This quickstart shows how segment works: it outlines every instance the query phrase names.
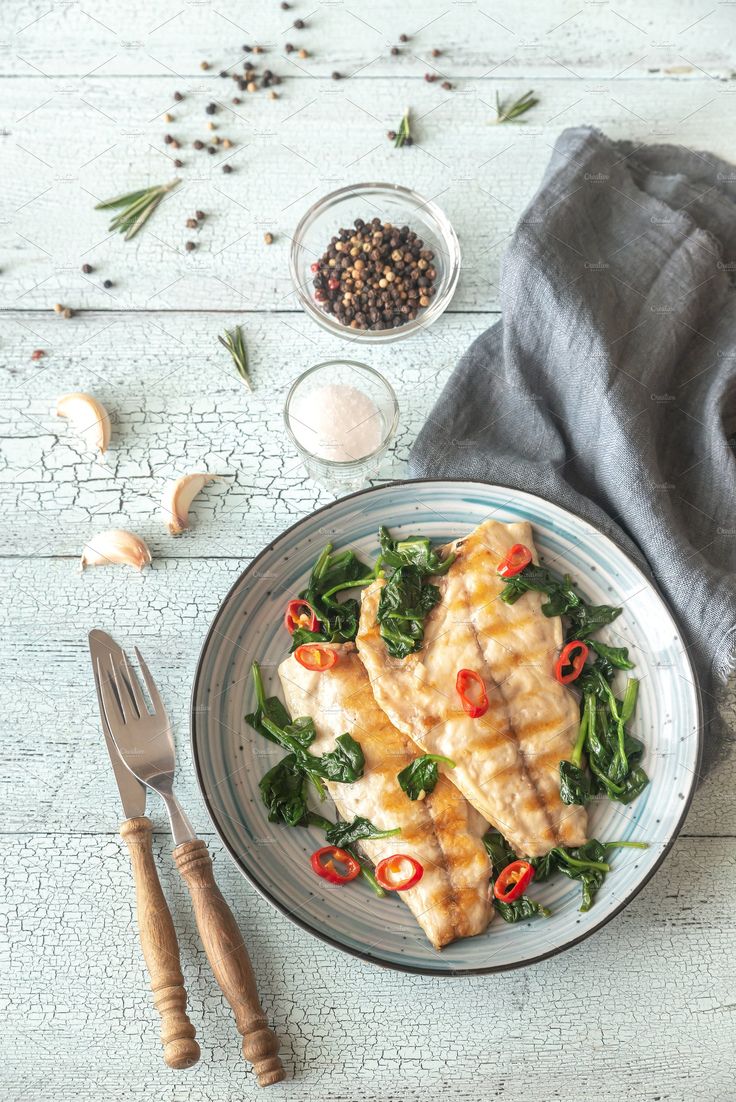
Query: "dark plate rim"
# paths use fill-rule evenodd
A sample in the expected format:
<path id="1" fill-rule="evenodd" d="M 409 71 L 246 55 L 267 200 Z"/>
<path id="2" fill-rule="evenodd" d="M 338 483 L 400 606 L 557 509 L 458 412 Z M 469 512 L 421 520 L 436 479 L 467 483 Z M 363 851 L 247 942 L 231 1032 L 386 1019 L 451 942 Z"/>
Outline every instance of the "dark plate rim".
<path id="1" fill-rule="evenodd" d="M 692 782 L 671 836 L 649 872 L 618 906 L 587 931 L 557 947 L 546 952 L 512 964 L 495 965 L 479 968 L 436 969 L 395 963 L 349 947 L 291 912 L 272 895 L 268 887 L 246 868 L 241 857 L 225 838 L 206 793 L 197 745 L 196 701 L 205 658 L 219 620 L 231 598 L 246 577 L 264 557 L 274 551 L 279 542 L 309 519 L 331 509 L 337 503 L 382 491 L 387 486 L 460 483 L 465 485 L 526 494 L 552 505 L 586 524 L 628 559 L 647 585 L 651 586 L 682 636 L 679 622 L 657 586 L 616 542 L 596 525 L 574 511 L 530 491 L 476 479 L 454 478 L 398 479 L 366 488 L 344 496 L 314 510 L 285 529 L 255 556 L 234 582 L 221 602 L 203 642 L 197 664 L 190 702 L 190 743 L 197 781 L 209 818 L 218 836 L 242 875 L 277 911 L 314 937 L 346 954 L 386 969 L 410 974 L 452 978 L 507 972 L 532 965 L 554 957 L 581 943 L 612 921 L 642 890 L 652 879 L 671 850 L 681 830 L 693 800 L 702 759 L 703 743 L 703 717 L 702 694 L 698 678 L 686 648 L 683 652 L 689 668 L 697 702 L 697 760 Z"/>

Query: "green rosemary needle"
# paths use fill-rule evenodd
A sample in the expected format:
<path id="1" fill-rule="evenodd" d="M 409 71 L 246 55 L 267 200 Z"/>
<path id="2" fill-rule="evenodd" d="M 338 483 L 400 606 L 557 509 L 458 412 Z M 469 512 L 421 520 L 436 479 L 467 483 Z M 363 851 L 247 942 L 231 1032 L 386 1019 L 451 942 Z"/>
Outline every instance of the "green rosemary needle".
<path id="1" fill-rule="evenodd" d="M 516 122 L 523 123 L 527 121 L 519 117 L 538 104 L 539 100 L 534 95 L 533 91 L 529 91 L 515 101 L 509 100 L 503 103 L 500 100 L 498 93 L 496 91 L 496 113 L 497 117 L 494 121 L 495 123 Z"/>
<path id="2" fill-rule="evenodd" d="M 165 196 L 180 183 L 178 178 L 164 185 L 149 187 L 118 196 L 95 205 L 97 210 L 121 208 L 119 213 L 112 220 L 109 227 L 110 231 L 124 233 L 124 240 L 130 240 L 142 227 Z"/>
<path id="3" fill-rule="evenodd" d="M 396 132 L 396 136 L 394 140 L 394 147 L 401 148 L 407 143 L 411 145 L 413 141 L 411 134 L 410 117 L 410 110 L 408 107 L 403 116 Z"/>
<path id="4" fill-rule="evenodd" d="M 247 355 L 240 325 L 231 330 L 225 330 L 224 335 L 218 335 L 218 341 L 228 349 L 237 370 L 249 390 L 253 390 L 249 372 Z"/>

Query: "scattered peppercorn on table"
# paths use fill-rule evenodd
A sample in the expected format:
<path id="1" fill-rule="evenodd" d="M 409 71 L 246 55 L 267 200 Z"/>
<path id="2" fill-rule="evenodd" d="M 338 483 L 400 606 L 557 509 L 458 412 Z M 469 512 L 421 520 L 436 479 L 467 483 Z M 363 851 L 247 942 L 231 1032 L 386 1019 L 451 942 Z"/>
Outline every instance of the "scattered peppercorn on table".
<path id="1" fill-rule="evenodd" d="M 540 180 L 559 129 L 584 122 L 635 141 L 677 141 L 732 157 L 736 124 L 724 101 L 733 84 L 728 5 L 674 12 L 666 0 L 577 7 L 533 0 L 518 7 L 417 2 L 309 6 L 300 1 L 171 6 L 132 0 L 124 8 L 8 2 L 4 9 L 8 47 L 0 62 L 7 205 L 0 258 L 3 295 L 2 572 L 3 609 L 3 914 L 9 940 L 3 981 L 6 1045 L 0 1097 L 56 1100 L 165 1098 L 223 1102 L 259 1094 L 197 940 L 193 916 L 172 865 L 163 807 L 150 799 L 156 861 L 177 928 L 189 1006 L 203 1058 L 191 1071 L 171 1072 L 161 1061 L 156 1018 L 133 922 L 134 897 L 88 664 L 86 632 L 97 624 L 145 650 L 175 726 L 180 796 L 217 861 L 217 879 L 247 937 L 266 1017 L 282 1040 L 289 1081 L 271 1091 L 290 1102 L 380 1099 L 596 1098 L 603 1102 L 729 1096 L 734 962 L 736 755 L 733 745 L 699 790 L 687 824 L 663 870 L 625 912 L 582 946 L 520 973 L 445 981 L 379 970 L 319 943 L 272 909 L 240 876 L 214 835 L 198 795 L 187 738 L 189 693 L 201 642 L 221 599 L 247 563 L 272 537 L 329 498 L 307 476 L 281 418 L 288 387 L 309 365 L 339 357 L 362 360 L 388 378 L 400 401 L 400 427 L 376 480 L 403 476 L 411 443 L 460 354 L 498 317 L 497 274 L 504 245 Z M 309 205 L 341 186 L 368 180 L 400 184 L 439 204 L 458 234 L 464 263 L 450 309 L 433 325 L 391 346 L 379 342 L 357 349 L 300 310 L 288 267 L 290 236 Z M 429 308 L 434 257 L 383 209 L 365 209 L 360 225 L 337 222 L 314 261 L 314 290 L 347 331 L 400 326 Z M 76 570 L 81 550 L 96 533 L 120 528 L 134 531 L 151 550 L 152 566 Z M 110 417 L 107 450 L 99 454 L 54 411 L 59 397 L 92 395 Z M 177 536 L 159 518 L 163 485 L 196 471 L 218 476 L 192 502 L 188 530 Z M 96 211 L 95 205 L 137 192 L 136 204 L 117 224 L 126 232 L 145 214 L 131 241 L 106 227 L 124 208 Z M 245 347 L 240 368 L 216 338 L 239 325 Z M 720 699 L 726 721 L 736 721 L 734 684 Z"/>

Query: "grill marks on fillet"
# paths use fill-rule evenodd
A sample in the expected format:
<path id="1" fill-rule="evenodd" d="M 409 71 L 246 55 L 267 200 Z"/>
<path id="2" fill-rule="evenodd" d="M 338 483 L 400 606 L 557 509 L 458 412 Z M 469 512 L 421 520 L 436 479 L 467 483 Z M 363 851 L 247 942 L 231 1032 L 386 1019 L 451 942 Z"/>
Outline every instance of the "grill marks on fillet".
<path id="1" fill-rule="evenodd" d="M 434 792 L 421 801 L 410 801 L 397 782 L 397 774 L 419 754 L 416 746 L 406 735 L 393 728 L 376 703 L 366 672 L 352 643 L 334 646 L 339 655 L 338 663 L 324 675 L 305 670 L 290 656 L 279 669 L 287 703 L 293 715 L 311 715 L 319 732 L 312 748 L 316 754 L 333 749 L 335 737 L 348 729 L 358 741 L 365 756 L 364 777 L 352 784 L 326 784 L 342 818 L 350 820 L 358 814 L 369 819 L 380 829 L 402 828 L 398 837 L 361 843 L 361 848 L 374 863 L 393 853 L 407 853 L 422 863 L 426 872 L 416 887 L 400 895 L 437 949 L 460 937 L 476 935 L 486 928 L 492 913 L 488 892 L 490 865 L 481 838 L 487 826 L 459 792 L 441 775 Z"/>
<path id="2" fill-rule="evenodd" d="M 577 701 L 553 676 L 553 664 L 562 641 L 561 621 L 543 617 L 540 594 L 527 593 L 512 607 L 498 599 L 505 582 L 497 575 L 497 566 L 514 543 L 523 542 L 534 551 L 530 525 L 487 522 L 450 547 L 459 556 L 446 576 L 436 580 L 442 597 L 426 620 L 424 650 L 401 661 L 387 655 L 376 621 L 381 581 L 364 591 L 357 647 L 370 676 L 376 698 L 395 725 L 413 737 L 428 752 L 446 754 L 458 763 L 450 778 L 482 814 L 501 830 L 518 852 L 533 855 L 544 853 L 557 844 L 575 845 L 585 840 L 587 819 L 584 809 L 566 807 L 559 798 L 559 761 L 571 754 L 579 724 Z M 463 713 L 454 683 L 458 669 L 473 668 L 484 677 L 490 704 L 486 716 L 473 721 Z"/>

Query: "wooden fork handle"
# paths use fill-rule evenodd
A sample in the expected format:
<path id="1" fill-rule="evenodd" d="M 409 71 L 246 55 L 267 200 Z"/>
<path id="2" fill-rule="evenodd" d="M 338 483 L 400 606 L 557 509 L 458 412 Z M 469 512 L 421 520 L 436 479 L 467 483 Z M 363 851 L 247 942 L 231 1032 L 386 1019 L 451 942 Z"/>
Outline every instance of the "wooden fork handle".
<path id="1" fill-rule="evenodd" d="M 253 1064 L 259 1086 L 264 1087 L 285 1079 L 285 1072 L 278 1054 L 280 1042 L 268 1024 L 259 1000 L 254 973 L 242 935 L 231 911 L 214 880 L 211 858 L 204 841 L 195 838 L 178 846 L 174 851 L 174 860 L 189 889 L 200 936 L 215 978 L 233 1011 L 238 1030 L 243 1039 L 242 1048 L 243 1056 Z"/>
<path id="2" fill-rule="evenodd" d="M 178 945 L 172 917 L 161 887 L 154 861 L 152 847 L 152 823 L 146 816 L 125 819 L 120 828 L 120 833 L 129 850 L 136 890 L 137 916 L 141 946 L 149 974 L 154 998 L 154 1004 L 161 1017 L 161 1037 L 166 1065 L 173 1068 L 184 1069 L 193 1066 L 200 1058 L 200 1049 L 195 1037 L 195 1029 L 186 1012 L 187 997 L 180 965 Z"/>

